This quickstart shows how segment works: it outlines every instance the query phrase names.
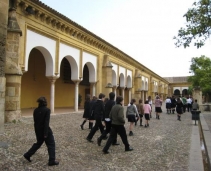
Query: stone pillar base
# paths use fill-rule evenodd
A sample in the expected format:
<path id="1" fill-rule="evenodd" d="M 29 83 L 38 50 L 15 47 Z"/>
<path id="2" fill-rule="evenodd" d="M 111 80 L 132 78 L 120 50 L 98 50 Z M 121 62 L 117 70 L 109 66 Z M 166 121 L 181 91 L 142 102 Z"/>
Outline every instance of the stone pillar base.
<path id="1" fill-rule="evenodd" d="M 5 115 L 5 92 L 6 82 L 6 78 L 4 77 L 0 77 L 0 134 L 4 133 L 4 129 Z"/>
<path id="2" fill-rule="evenodd" d="M 18 110 L 14 111 L 5 111 L 5 118 L 6 122 L 14 122 L 18 121 L 21 117 L 21 110 Z"/>

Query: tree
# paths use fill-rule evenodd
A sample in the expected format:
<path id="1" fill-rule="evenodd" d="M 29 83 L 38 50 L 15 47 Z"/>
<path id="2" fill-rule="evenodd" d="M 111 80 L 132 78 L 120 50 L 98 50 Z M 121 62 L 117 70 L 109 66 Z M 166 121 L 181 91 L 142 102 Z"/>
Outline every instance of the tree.
<path id="1" fill-rule="evenodd" d="M 192 83 L 192 87 L 200 87 L 202 91 L 203 94 L 206 95 L 208 94 L 211 95 L 211 62 L 210 58 L 203 56 L 199 57 L 193 57 L 191 60 L 192 64 L 190 66 L 190 72 L 193 73 L 193 76 L 190 76 L 187 81 Z"/>
<path id="2" fill-rule="evenodd" d="M 182 17 L 185 17 L 187 22 L 187 23 L 185 28 L 181 28 L 179 29 L 177 37 L 172 38 L 177 40 L 175 44 L 177 47 L 184 46 L 184 48 L 189 47 L 191 43 L 194 43 L 194 47 L 195 46 L 198 48 L 202 47 L 205 43 L 206 40 L 210 37 L 211 31 L 210 32 L 211 26 L 211 1 L 209 0 L 198 0 L 198 2 L 194 2 L 192 6 L 194 6 L 192 8 L 188 9 L 187 13 Z"/>

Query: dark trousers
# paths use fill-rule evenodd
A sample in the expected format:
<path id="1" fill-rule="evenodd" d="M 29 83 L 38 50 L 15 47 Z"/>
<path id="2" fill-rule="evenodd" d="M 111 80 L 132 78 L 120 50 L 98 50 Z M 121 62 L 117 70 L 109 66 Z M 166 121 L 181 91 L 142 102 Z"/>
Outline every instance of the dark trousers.
<path id="1" fill-rule="evenodd" d="M 187 108 L 188 112 L 192 110 L 192 104 L 187 104 Z"/>
<path id="2" fill-rule="evenodd" d="M 103 127 L 101 119 L 98 119 L 95 121 L 95 125 L 94 126 L 91 130 L 88 136 L 87 137 L 87 138 L 92 139 L 97 130 L 100 129 L 101 133 L 103 133 L 104 129 L 104 125 Z"/>
<path id="3" fill-rule="evenodd" d="M 36 134 L 37 142 L 33 144 L 31 148 L 29 149 L 27 153 L 24 154 L 29 157 L 30 157 L 41 147 L 44 142 L 45 142 L 46 145 L 48 150 L 49 158 L 49 162 L 54 161 L 55 161 L 55 142 L 54 137 L 52 133 L 48 133 L 47 139 L 46 137 L 45 139 L 43 134 L 42 136 L 37 135 Z"/>
<path id="4" fill-rule="evenodd" d="M 107 134 L 110 133 L 111 127 L 111 121 L 105 121 L 106 128 L 103 132 L 99 138 L 101 140 L 104 138 L 106 138 Z M 117 137 L 116 137 L 113 142 L 114 145 L 117 141 Z"/>
<path id="5" fill-rule="evenodd" d="M 187 106 L 188 105 L 183 105 L 183 113 L 185 113 Z"/>
<path id="6" fill-rule="evenodd" d="M 117 136 L 117 134 L 119 134 L 121 138 L 124 145 L 125 145 L 125 149 L 128 149 L 129 148 L 129 144 L 127 138 L 126 131 L 124 125 L 113 125 L 112 123 L 111 132 L 110 130 L 110 135 L 104 148 L 103 147 L 103 151 L 108 151 L 109 147 L 110 147 L 114 140 Z"/>

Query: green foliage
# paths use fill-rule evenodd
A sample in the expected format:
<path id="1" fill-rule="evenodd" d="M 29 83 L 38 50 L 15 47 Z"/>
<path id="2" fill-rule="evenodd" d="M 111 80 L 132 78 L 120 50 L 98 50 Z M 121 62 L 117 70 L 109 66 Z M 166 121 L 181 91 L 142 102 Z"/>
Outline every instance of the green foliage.
<path id="1" fill-rule="evenodd" d="M 204 95 L 205 94 L 211 94 L 211 62 L 210 58 L 203 56 L 199 57 L 195 57 L 191 59 L 192 64 L 191 64 L 190 68 L 190 72 L 193 73 L 193 76 L 190 76 L 187 81 L 192 83 L 192 87 L 200 87 Z"/>
<path id="2" fill-rule="evenodd" d="M 188 9 L 187 13 L 182 17 L 185 17 L 186 19 L 186 26 L 185 28 L 181 28 L 179 29 L 177 37 L 172 38 L 176 40 L 176 42 L 175 44 L 177 47 L 184 46 L 184 48 L 189 47 L 192 42 L 194 43 L 194 47 L 195 46 L 198 48 L 202 47 L 205 43 L 206 40 L 210 37 L 211 31 L 210 32 L 211 26 L 211 1 L 209 0 L 197 0 L 199 1 L 193 3 L 192 8 Z"/>
<path id="3" fill-rule="evenodd" d="M 193 86 L 191 86 L 193 85 L 189 86 L 188 90 L 188 94 L 191 95 L 192 95 L 193 90 Z"/>

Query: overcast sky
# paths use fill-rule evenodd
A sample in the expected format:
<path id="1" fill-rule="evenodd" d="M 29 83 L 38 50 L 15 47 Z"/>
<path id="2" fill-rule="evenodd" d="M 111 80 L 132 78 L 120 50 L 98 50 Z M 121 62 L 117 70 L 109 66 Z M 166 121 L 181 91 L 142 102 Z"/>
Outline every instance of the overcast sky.
<path id="1" fill-rule="evenodd" d="M 175 47 L 173 37 L 177 35 L 179 29 L 185 26 L 185 19 L 183 16 L 196 0 L 118 0 L 41 0 L 44 3 L 93 33 L 119 49 L 150 69 L 154 72 L 163 77 L 176 76 L 185 76 L 190 75 L 189 73 L 190 61 L 192 57 L 199 57 L 203 55 L 211 58 L 211 41 L 209 40 L 203 48 L 198 49 L 194 46 L 184 49 L 183 47 L 177 48 Z"/>

